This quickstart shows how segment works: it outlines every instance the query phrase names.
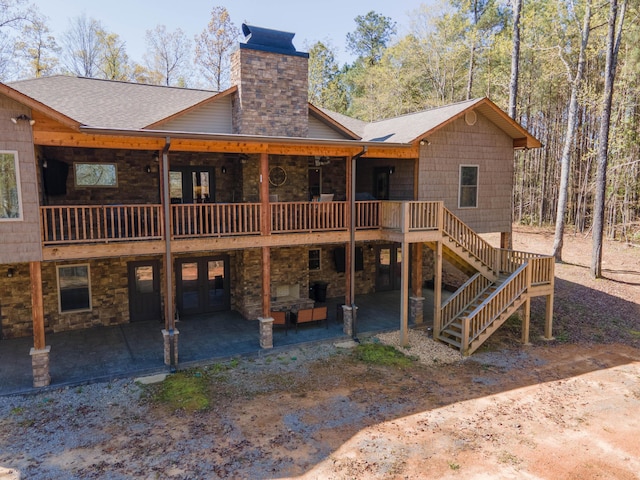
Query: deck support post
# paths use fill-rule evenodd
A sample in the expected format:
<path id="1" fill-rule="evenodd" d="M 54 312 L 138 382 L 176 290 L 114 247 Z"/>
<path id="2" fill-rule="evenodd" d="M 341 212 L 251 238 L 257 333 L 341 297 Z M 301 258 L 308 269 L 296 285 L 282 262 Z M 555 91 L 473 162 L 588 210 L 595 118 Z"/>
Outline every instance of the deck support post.
<path id="1" fill-rule="evenodd" d="M 546 296 L 545 322 L 544 337 L 548 340 L 553 340 L 554 338 L 552 334 L 553 318 L 553 308 L 554 298 L 553 294 Z"/>
<path id="2" fill-rule="evenodd" d="M 436 243 L 435 259 L 434 274 L 434 307 L 433 330 L 433 337 L 436 338 L 439 336 L 442 325 L 441 313 L 442 297 L 442 280 L 443 258 L 442 241 L 439 239 Z"/>
<path id="3" fill-rule="evenodd" d="M 530 322 L 530 312 L 531 300 L 529 296 L 523 305 L 524 311 L 522 321 L 522 331 L 521 340 L 522 344 L 526 345 L 530 344 L 529 340 Z"/>
<path id="4" fill-rule="evenodd" d="M 408 346 L 408 330 L 409 310 L 408 306 L 409 296 L 409 272 L 410 268 L 409 261 L 409 251 L 410 245 L 407 241 L 402 241 L 401 246 L 401 295 L 400 314 L 401 318 L 400 339 L 400 346 Z"/>
<path id="5" fill-rule="evenodd" d="M 31 293 L 34 346 L 30 352 L 32 361 L 33 383 L 33 387 L 44 387 L 50 385 L 49 357 L 50 351 L 50 346 L 46 346 L 44 323 L 44 312 L 42 286 L 42 273 L 40 260 L 29 262 Z"/>
<path id="6" fill-rule="evenodd" d="M 266 246 L 261 247 L 262 255 L 262 318 L 269 318 L 271 314 L 271 263 L 270 247 Z"/>
<path id="7" fill-rule="evenodd" d="M 417 325 L 421 325 L 424 320 L 424 314 L 423 310 L 424 298 L 422 293 L 423 261 L 423 243 L 412 244 L 411 275 L 411 285 L 410 310 L 410 319 Z"/>

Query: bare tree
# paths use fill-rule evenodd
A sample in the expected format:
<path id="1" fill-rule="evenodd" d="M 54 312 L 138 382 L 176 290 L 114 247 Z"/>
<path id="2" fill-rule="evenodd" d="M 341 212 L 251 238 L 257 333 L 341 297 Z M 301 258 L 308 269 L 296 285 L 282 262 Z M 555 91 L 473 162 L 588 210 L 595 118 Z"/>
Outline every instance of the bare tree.
<path id="1" fill-rule="evenodd" d="M 613 90 L 616 73 L 618 53 L 621 40 L 627 1 L 624 0 L 618 13 L 618 0 L 609 0 L 609 12 L 605 67 L 605 83 L 603 95 L 603 105 L 600 128 L 598 136 L 596 190 L 594 205 L 593 236 L 593 246 L 590 273 L 595 278 L 602 278 L 602 245 L 604 226 L 604 219 L 609 133 L 612 106 Z"/>
<path id="2" fill-rule="evenodd" d="M 561 161 L 561 172 L 554 238 L 553 254 L 557 262 L 562 262 L 563 237 L 565 225 L 565 219 L 568 197 L 569 176 L 571 165 L 571 151 L 575 138 L 577 126 L 578 97 L 584 74 L 586 59 L 586 52 L 589 39 L 591 15 L 591 0 L 587 0 L 585 8 L 583 23 L 579 56 L 575 74 L 572 79 L 572 69 L 567 61 L 561 54 L 560 56 L 566 68 L 571 90 L 567 123 L 567 131 L 564 140 Z"/>
<path id="3" fill-rule="evenodd" d="M 147 51 L 145 58 L 149 71 L 153 72 L 157 72 L 160 83 L 168 86 L 186 86 L 188 79 L 191 43 L 182 30 L 179 28 L 172 32 L 168 32 L 165 25 L 159 25 L 153 30 L 146 31 Z"/>
<path id="4" fill-rule="evenodd" d="M 123 81 L 130 80 L 131 76 L 131 68 L 129 64 L 129 58 L 126 52 L 126 46 L 124 41 L 120 39 L 118 34 L 101 31 L 99 37 L 101 47 L 98 64 L 102 77 L 109 80 L 118 80 Z"/>
<path id="5" fill-rule="evenodd" d="M 44 18 L 37 16 L 23 27 L 20 39 L 15 46 L 17 54 L 25 59 L 28 63 L 29 76 L 39 77 L 53 74 L 58 63 L 57 55 L 60 49 L 46 24 Z"/>
<path id="6" fill-rule="evenodd" d="M 515 120 L 516 116 L 518 88 L 519 70 L 520 46 L 520 20 L 523 0 L 513 0 L 513 37 L 512 44 L 511 67 L 510 83 L 509 88 L 509 116 Z"/>
<path id="7" fill-rule="evenodd" d="M 230 68 L 229 63 L 230 53 L 236 44 L 240 31 L 231 21 L 227 8 L 218 6 L 212 9 L 211 18 L 206 28 L 195 39 L 196 44 L 195 53 L 195 63 L 199 65 L 205 78 L 219 91 L 224 87 L 228 86 Z"/>
<path id="8" fill-rule="evenodd" d="M 88 18 L 84 13 L 79 16 L 71 19 L 69 29 L 64 33 L 62 42 L 63 46 L 63 65 L 70 72 L 76 75 L 91 78 L 96 77 L 99 71 L 99 62 L 101 47 L 100 39 L 104 29 L 100 22 L 92 18 Z"/>
<path id="9" fill-rule="evenodd" d="M 36 8 L 27 6 L 26 0 L 0 0 L 0 79 L 4 80 L 18 74 L 19 64 L 14 60 L 15 50 L 15 32 L 19 32 L 30 20 L 38 16 Z"/>

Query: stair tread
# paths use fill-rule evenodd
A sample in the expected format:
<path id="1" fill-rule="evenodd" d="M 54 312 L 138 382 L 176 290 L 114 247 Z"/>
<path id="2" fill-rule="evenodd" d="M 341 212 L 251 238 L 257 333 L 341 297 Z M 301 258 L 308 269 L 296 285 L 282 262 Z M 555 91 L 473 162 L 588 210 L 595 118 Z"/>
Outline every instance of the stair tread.
<path id="1" fill-rule="evenodd" d="M 441 334 L 444 333 L 457 338 L 462 338 L 462 334 L 461 332 L 457 332 L 453 330 L 445 329 L 447 330 L 442 331 Z"/>
<path id="2" fill-rule="evenodd" d="M 440 340 L 450 345 L 454 346 L 459 349 L 461 348 L 461 346 L 460 342 L 458 342 L 450 338 L 446 337 L 439 337 Z"/>

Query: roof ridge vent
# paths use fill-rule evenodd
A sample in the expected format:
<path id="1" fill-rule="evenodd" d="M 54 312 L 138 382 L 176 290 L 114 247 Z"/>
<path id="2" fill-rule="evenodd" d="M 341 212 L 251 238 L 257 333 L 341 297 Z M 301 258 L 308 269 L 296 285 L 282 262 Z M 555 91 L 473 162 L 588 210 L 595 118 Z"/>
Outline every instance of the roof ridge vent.
<path id="1" fill-rule="evenodd" d="M 293 33 L 275 30 L 255 26 L 244 23 L 242 29 L 246 43 L 241 43 L 240 48 L 257 50 L 282 54 L 308 57 L 308 53 L 298 52 L 292 42 L 293 38 L 296 35 Z"/>

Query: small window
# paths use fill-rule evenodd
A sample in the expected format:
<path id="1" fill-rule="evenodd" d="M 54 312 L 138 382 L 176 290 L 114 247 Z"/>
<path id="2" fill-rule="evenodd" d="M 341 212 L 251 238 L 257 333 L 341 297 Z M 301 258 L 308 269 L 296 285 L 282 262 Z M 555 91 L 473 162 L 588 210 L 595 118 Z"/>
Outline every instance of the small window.
<path id="1" fill-rule="evenodd" d="M 478 166 L 460 166 L 460 178 L 459 201 L 459 208 L 472 208 L 477 207 L 478 185 Z"/>
<path id="2" fill-rule="evenodd" d="M 0 151 L 0 221 L 18 220 L 22 220 L 22 204 L 19 172 L 18 159 L 18 153 L 14 151 Z"/>
<path id="3" fill-rule="evenodd" d="M 315 270 L 320 270 L 321 268 L 321 259 L 320 250 L 318 249 L 314 249 L 308 251 L 309 258 L 308 263 L 308 267 L 310 271 Z"/>
<path id="4" fill-rule="evenodd" d="M 79 187 L 117 187 L 117 167 L 115 163 L 74 163 L 75 185 Z"/>
<path id="5" fill-rule="evenodd" d="M 58 276 L 59 304 L 61 313 L 67 312 L 86 311 L 91 310 L 91 299 L 89 273 L 89 264 L 80 265 L 60 266 L 57 269 Z"/>

